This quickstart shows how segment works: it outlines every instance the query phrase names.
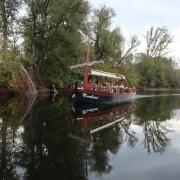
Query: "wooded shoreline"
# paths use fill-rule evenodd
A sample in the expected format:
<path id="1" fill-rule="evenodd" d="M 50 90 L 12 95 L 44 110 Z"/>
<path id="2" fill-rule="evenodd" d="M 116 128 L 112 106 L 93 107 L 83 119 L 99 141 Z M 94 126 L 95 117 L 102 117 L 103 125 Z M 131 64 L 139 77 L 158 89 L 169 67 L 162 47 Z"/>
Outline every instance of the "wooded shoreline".
<path id="1" fill-rule="evenodd" d="M 176 60 L 168 54 L 168 48 L 172 41 L 172 37 L 169 31 L 166 27 L 150 27 L 145 34 L 144 39 L 140 42 L 136 35 L 130 35 L 130 38 L 126 38 L 122 33 L 120 27 L 113 28 L 112 19 L 116 14 L 112 8 L 104 6 L 97 8 L 91 8 L 89 0 L 80 0 L 76 1 L 68 0 L 41 1 L 19 0 L 9 1 L 5 0 L 0 3 L 0 43 L 0 84 L 2 88 L 0 91 L 1 94 L 5 94 L 7 89 L 13 93 L 21 93 L 34 94 L 38 93 L 47 94 L 51 91 L 49 87 L 54 85 L 61 90 L 68 86 L 69 82 L 75 80 L 82 81 L 82 73 L 83 69 L 80 69 L 75 72 L 70 70 L 70 66 L 83 63 L 88 59 L 88 61 L 99 61 L 104 60 L 104 64 L 93 65 L 93 68 L 103 71 L 125 75 L 128 81 L 129 87 L 150 87 L 151 91 L 163 91 L 180 88 L 180 69 L 177 68 Z M 140 43 L 145 43 L 145 49 L 137 52 Z M 25 16 L 19 16 L 20 11 L 25 11 Z"/>
<path id="2" fill-rule="evenodd" d="M 136 90 L 137 94 L 141 94 L 141 93 L 145 94 L 148 93 L 146 94 L 153 93 L 160 93 L 158 94 L 165 93 L 180 93 L 180 89 L 178 88 L 137 88 Z M 0 97 L 4 97 L 3 96 L 7 97 L 12 96 L 12 97 L 17 96 L 24 96 L 24 94 L 23 92 L 13 93 L 8 90 L 5 88 L 0 87 Z M 46 87 L 39 87 L 37 90 L 37 96 L 49 96 L 53 95 L 52 91 L 53 90 Z M 57 91 L 57 95 L 60 96 L 71 96 L 72 92 L 69 88 L 58 88 Z"/>
<path id="3" fill-rule="evenodd" d="M 11 96 L 23 96 L 25 95 L 23 91 L 21 92 L 11 92 L 7 89 L 2 87 L 0 87 L 0 97 L 6 96 L 4 97 Z M 40 96 L 49 96 L 53 95 L 52 89 L 45 87 L 44 87 L 40 86 L 42 87 L 37 87 L 37 94 L 35 95 Z M 68 87 L 66 88 L 57 88 L 57 95 L 64 96 L 70 96 L 72 93 L 71 89 Z M 28 95 L 27 93 L 26 95 Z M 31 96 L 30 94 L 29 96 Z"/>

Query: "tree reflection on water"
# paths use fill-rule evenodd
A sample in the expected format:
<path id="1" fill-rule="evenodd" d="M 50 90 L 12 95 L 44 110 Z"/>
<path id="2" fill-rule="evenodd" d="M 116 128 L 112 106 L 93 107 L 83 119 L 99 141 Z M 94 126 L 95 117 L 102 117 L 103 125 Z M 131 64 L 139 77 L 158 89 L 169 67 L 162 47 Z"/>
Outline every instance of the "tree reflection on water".
<path id="1" fill-rule="evenodd" d="M 22 177 L 26 179 L 86 179 L 84 168 L 84 154 L 85 150 L 83 146 L 67 136 L 70 131 L 69 121 L 70 109 L 68 100 L 63 98 L 53 103 L 48 100 L 38 101 L 36 102 L 26 118 L 20 122 L 19 121 L 24 114 L 17 109 L 23 109 L 24 105 L 23 102 L 27 102 L 26 100 L 18 101 L 18 103 L 14 100 L 9 103 L 7 103 L 0 109 L 3 109 L 0 114 L 3 120 L 1 123 L 1 144 L 0 148 L 1 160 L 1 177 L 7 179 L 19 179 Z M 16 108 L 12 105 L 16 103 L 19 108 Z M 17 131 L 21 126 L 21 132 Z M 22 108 L 20 106 L 22 102 Z"/>
<path id="2" fill-rule="evenodd" d="M 136 109 L 134 113 L 136 117 L 134 121 L 137 124 L 142 127 L 143 127 L 144 135 L 144 141 L 143 139 L 144 148 L 148 150 L 146 151 L 149 153 L 153 152 L 157 153 L 157 152 L 161 153 L 165 151 L 167 146 L 170 145 L 170 140 L 167 136 L 167 135 L 169 131 L 165 124 L 161 123 L 171 118 L 172 114 L 171 113 L 175 105 L 175 101 L 172 96 L 168 96 L 166 97 L 150 98 L 145 100 L 141 100 L 137 102 Z"/>
<path id="3" fill-rule="evenodd" d="M 84 180 L 88 179 L 87 172 L 95 172 L 100 175 L 111 173 L 113 166 L 110 162 L 110 154 L 116 156 L 125 143 L 132 148 L 138 146 L 143 143 L 144 147 L 148 153 L 163 153 L 170 144 L 171 140 L 168 136 L 169 129 L 164 122 L 172 117 L 172 110 L 180 105 L 175 99 L 167 97 L 140 99 L 134 103 L 129 103 L 113 108 L 109 109 L 85 116 L 76 115 L 72 117 L 71 110 L 72 105 L 68 98 L 58 98 L 52 103 L 49 99 L 37 99 L 33 98 L 29 99 L 21 98 L 10 99 L 0 103 L 0 179 L 64 179 L 80 179 Z M 133 126 L 139 126 L 142 130 L 142 138 L 141 140 Z M 122 120 L 117 123 L 107 128 L 99 129 L 97 128 L 104 126 L 117 120 L 118 119 Z M 95 129 L 98 131 L 93 131 Z"/>

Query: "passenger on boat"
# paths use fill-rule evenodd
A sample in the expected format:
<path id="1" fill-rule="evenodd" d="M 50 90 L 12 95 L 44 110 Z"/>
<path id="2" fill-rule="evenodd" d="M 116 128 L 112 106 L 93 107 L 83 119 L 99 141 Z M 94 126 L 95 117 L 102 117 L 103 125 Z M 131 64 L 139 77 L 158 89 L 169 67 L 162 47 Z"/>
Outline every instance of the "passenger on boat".
<path id="1" fill-rule="evenodd" d="M 116 93 L 117 93 L 121 92 L 118 90 L 120 89 L 118 84 L 116 84 Z"/>
<path id="2" fill-rule="evenodd" d="M 125 88 L 124 87 L 123 83 L 121 83 L 120 86 L 121 89 Z"/>
<path id="3" fill-rule="evenodd" d="M 116 91 L 116 86 L 113 82 L 111 85 L 112 89 L 112 93 L 115 93 Z"/>
<path id="4" fill-rule="evenodd" d="M 111 93 L 112 88 L 110 83 L 107 83 L 106 86 L 107 92 L 110 93 Z"/>
<path id="5" fill-rule="evenodd" d="M 97 91 L 101 91 L 101 85 L 98 81 L 97 86 Z"/>
<path id="6" fill-rule="evenodd" d="M 128 86 L 125 86 L 124 88 L 124 92 L 129 92 L 129 90 Z"/>
<path id="7" fill-rule="evenodd" d="M 101 90 L 102 92 L 106 92 L 106 84 L 103 83 L 101 86 Z"/>
<path id="8" fill-rule="evenodd" d="M 113 93 L 114 91 L 114 86 L 112 82 L 110 85 L 111 89 L 110 93 Z"/>
<path id="9" fill-rule="evenodd" d="M 92 84 L 92 89 L 93 91 L 97 91 L 97 85 L 94 81 Z"/>
<path id="10" fill-rule="evenodd" d="M 124 84 L 122 82 L 119 87 L 119 92 L 122 93 L 124 89 Z"/>

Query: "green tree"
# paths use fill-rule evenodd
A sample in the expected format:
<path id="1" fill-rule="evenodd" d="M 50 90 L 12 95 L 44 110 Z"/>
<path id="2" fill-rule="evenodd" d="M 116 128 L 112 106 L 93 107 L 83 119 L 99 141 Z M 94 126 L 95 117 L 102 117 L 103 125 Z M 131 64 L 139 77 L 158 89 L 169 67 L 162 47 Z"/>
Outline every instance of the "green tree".
<path id="1" fill-rule="evenodd" d="M 75 63 L 78 59 L 80 54 L 81 30 L 81 26 L 88 12 L 89 7 L 87 1 L 83 0 L 77 0 L 73 1 L 69 0 L 65 1 L 61 0 L 40 1 L 34 0 L 26 0 L 25 2 L 28 7 L 28 17 L 23 18 L 25 46 L 26 54 L 27 56 L 31 55 L 31 62 L 33 66 L 35 73 L 46 79 L 57 82 L 61 84 L 60 79 L 64 81 L 67 77 L 67 69 L 69 65 Z"/>
<path id="2" fill-rule="evenodd" d="M 166 55 L 167 53 L 168 47 L 169 45 L 172 41 L 172 39 L 169 33 L 167 28 L 163 27 L 159 27 L 155 29 L 153 28 L 155 27 L 151 27 L 150 30 L 148 30 L 145 37 L 146 41 L 146 55 L 149 57 L 162 57 Z"/>
<path id="3" fill-rule="evenodd" d="M 164 28 L 158 28 L 154 29 L 152 26 L 148 32 L 147 30 L 147 33 L 145 37 L 146 43 L 146 49 L 145 53 L 142 53 L 137 56 L 138 62 L 136 67 L 140 74 L 140 84 L 141 86 L 154 87 L 173 87 L 177 85 L 175 78 L 174 60 L 172 58 L 168 57 L 168 47 L 172 41 L 171 35 L 169 34 L 168 29 Z"/>
<path id="4" fill-rule="evenodd" d="M 97 57 L 97 59 L 99 59 L 103 58 L 107 56 L 107 52 L 105 50 L 105 45 L 108 41 L 108 36 L 110 35 L 110 31 L 111 19 L 115 14 L 113 10 L 110 8 L 105 7 L 107 6 L 103 6 L 103 7 L 94 11 L 94 20 L 95 18 L 94 25 L 95 43 L 94 48 L 95 46 L 95 53 Z"/>
<path id="5" fill-rule="evenodd" d="M 118 62 L 119 64 L 123 62 L 129 54 L 131 54 L 134 49 L 139 45 L 139 42 L 136 36 L 132 36 L 129 47 L 125 50 L 124 51 L 125 40 L 121 32 L 119 27 L 112 29 L 111 26 L 111 21 L 115 14 L 113 10 L 113 9 L 103 6 L 103 7 L 94 11 L 94 14 L 92 22 L 88 24 L 88 28 L 94 33 L 89 32 L 91 35 L 90 39 L 94 42 L 94 46 L 96 57 L 97 59 L 101 59 L 106 58 L 104 59 L 112 58 L 113 60 Z"/>
<path id="6" fill-rule="evenodd" d="M 10 38 L 13 34 L 13 26 L 16 21 L 17 24 L 17 14 L 21 4 L 21 0 L 15 0 L 11 1 L 7 0 L 1 0 L 0 3 L 0 33 L 2 45 L 1 49 L 2 48 L 5 52 L 8 49 L 9 45 Z"/>

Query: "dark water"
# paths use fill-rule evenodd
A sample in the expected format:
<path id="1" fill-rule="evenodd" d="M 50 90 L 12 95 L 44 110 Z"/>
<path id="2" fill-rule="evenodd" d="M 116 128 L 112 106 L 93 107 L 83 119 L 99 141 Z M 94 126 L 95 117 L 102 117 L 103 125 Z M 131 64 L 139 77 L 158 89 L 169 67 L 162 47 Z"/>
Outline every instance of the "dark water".
<path id="1" fill-rule="evenodd" d="M 86 180 L 97 180 L 101 179 L 106 180 L 152 180 L 156 179 L 161 180 L 175 180 L 180 179 L 180 95 L 152 96 L 144 96 L 138 96 L 134 102 L 124 104 L 116 106 L 110 106 L 106 107 L 102 106 L 73 105 L 68 98 L 45 99 L 41 98 L 20 98 L 1 100 L 0 103 L 0 179 L 39 179 Z"/>

